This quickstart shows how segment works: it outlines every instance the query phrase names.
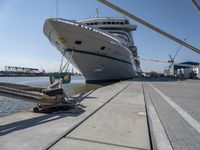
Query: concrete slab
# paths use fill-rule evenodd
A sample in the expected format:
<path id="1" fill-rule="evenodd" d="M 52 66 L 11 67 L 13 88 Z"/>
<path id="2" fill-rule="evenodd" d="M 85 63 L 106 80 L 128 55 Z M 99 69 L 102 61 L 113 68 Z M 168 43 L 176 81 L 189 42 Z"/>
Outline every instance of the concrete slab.
<path id="1" fill-rule="evenodd" d="M 102 144 L 105 149 L 109 149 L 110 146 L 114 146 L 114 149 L 145 149 L 150 149 L 150 144 L 149 135 L 144 102 L 144 97 L 142 98 L 143 94 L 141 88 L 142 90 L 141 84 L 132 83 L 132 84 L 101 109 L 91 117 L 64 138 L 55 145 L 50 149 L 62 149 L 62 147 L 73 147 L 73 149 L 86 149 L 95 148 L 92 146 L 98 146 L 94 149 L 102 149 Z M 135 91 L 132 89 L 138 89 Z M 138 95 L 135 98 L 134 95 Z"/>
<path id="2" fill-rule="evenodd" d="M 145 105 L 143 91 L 141 82 L 133 82 L 133 84 L 126 89 L 121 93 L 113 100 L 112 99 L 112 104 L 113 102 L 117 103 L 130 104 L 136 105 L 140 105 L 144 106 Z"/>
<path id="3" fill-rule="evenodd" d="M 82 104 L 87 107 L 81 112 L 77 114 L 66 113 L 45 115 L 43 114 L 35 114 L 29 111 L 21 112 L 16 114 L 1 118 L 0 121 L 0 142 L 1 150 L 6 150 L 19 149 L 21 150 L 28 149 L 30 150 L 41 149 L 59 137 L 65 132 L 69 130 L 76 124 L 81 121 L 102 105 L 121 90 L 129 84 L 129 82 L 122 82 L 118 83 L 108 86 L 106 86 L 96 90 L 92 93 L 86 97 L 80 98 Z"/>

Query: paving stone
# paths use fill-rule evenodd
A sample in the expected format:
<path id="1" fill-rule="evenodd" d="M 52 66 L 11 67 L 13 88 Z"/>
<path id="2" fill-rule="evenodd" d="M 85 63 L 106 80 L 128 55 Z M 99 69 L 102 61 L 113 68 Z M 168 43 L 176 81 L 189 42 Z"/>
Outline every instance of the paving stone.
<path id="1" fill-rule="evenodd" d="M 175 150 L 180 150 L 178 149 L 187 150 L 193 150 L 200 149 L 200 146 L 198 141 L 200 141 L 200 135 L 182 116 L 173 108 L 152 88 L 147 84 L 149 83 L 145 83 L 145 86 L 150 94 L 153 103 L 155 107 L 161 121 L 164 127 L 172 145 Z M 161 82 L 163 83 L 161 83 L 157 82 L 152 84 L 166 95 L 178 105 L 187 112 L 198 121 L 200 121 L 199 118 L 200 111 L 199 106 L 200 108 L 200 102 L 199 98 L 200 96 L 199 92 L 200 90 L 200 86 L 196 84 L 194 84 L 190 85 L 190 81 L 183 84 L 182 82 L 178 83 L 177 82 L 173 83 Z M 190 88 L 189 90 L 187 89 Z M 198 99 L 197 97 L 198 94 Z"/>

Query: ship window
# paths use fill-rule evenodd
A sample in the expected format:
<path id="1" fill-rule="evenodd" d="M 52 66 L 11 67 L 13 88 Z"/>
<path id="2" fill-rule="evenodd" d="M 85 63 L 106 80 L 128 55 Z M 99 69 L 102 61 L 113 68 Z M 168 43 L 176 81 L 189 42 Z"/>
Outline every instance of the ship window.
<path id="1" fill-rule="evenodd" d="M 105 50 L 105 46 L 103 46 L 99 49 L 104 50 Z"/>
<path id="2" fill-rule="evenodd" d="M 119 23 L 122 25 L 125 23 L 121 22 Z"/>
<path id="3" fill-rule="evenodd" d="M 107 22 L 107 24 L 111 24 L 111 22 Z"/>
<path id="4" fill-rule="evenodd" d="M 60 46 L 60 45 L 56 40 L 56 45 Z"/>
<path id="5" fill-rule="evenodd" d="M 76 40 L 75 43 L 76 44 L 80 45 L 82 42 L 83 41 Z"/>
<path id="6" fill-rule="evenodd" d="M 119 22 L 116 22 L 116 24 L 119 24 Z"/>
<path id="7" fill-rule="evenodd" d="M 112 22 L 112 24 L 115 24 L 115 22 Z"/>
<path id="8" fill-rule="evenodd" d="M 106 24 L 106 22 L 103 22 L 103 24 Z"/>
<path id="9" fill-rule="evenodd" d="M 99 23 L 96 22 L 93 24 L 97 25 Z"/>
<path id="10" fill-rule="evenodd" d="M 90 23 L 90 25 L 93 25 L 93 23 Z"/>

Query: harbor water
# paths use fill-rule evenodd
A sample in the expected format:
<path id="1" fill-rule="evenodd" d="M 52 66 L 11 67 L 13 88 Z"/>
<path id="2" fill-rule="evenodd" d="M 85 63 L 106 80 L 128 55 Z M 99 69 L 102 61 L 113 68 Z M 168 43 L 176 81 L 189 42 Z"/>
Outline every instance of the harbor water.
<path id="1" fill-rule="evenodd" d="M 0 117 L 2 117 L 8 115 L 34 107 L 37 104 L 30 102 L 28 102 L 20 100 L 0 96 Z M 85 92 L 101 87 L 101 85 L 91 84 L 86 84 L 84 78 L 80 76 L 75 76 L 77 77 L 72 76 L 72 79 L 70 84 L 64 85 L 63 86 L 65 93 L 69 96 L 71 96 L 79 94 L 83 92 Z M 49 78 L 50 77 L 0 77 L 0 82 L 14 83 L 19 84 L 34 86 L 43 87 L 47 87 L 50 85 Z"/>

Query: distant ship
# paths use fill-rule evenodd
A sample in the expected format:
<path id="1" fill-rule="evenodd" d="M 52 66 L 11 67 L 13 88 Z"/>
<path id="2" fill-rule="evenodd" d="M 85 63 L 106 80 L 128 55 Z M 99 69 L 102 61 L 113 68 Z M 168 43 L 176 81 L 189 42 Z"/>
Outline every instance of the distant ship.
<path id="1" fill-rule="evenodd" d="M 132 33 L 132 31 L 136 30 L 136 26 L 129 24 L 128 20 L 124 18 L 98 17 L 77 21 L 63 19 L 57 18 L 50 18 L 45 21 L 43 31 L 44 29 L 44 33 L 49 40 L 68 60 L 70 59 L 73 66 L 79 69 L 85 78 L 87 82 L 101 82 L 117 80 L 123 80 L 133 78 L 134 76 L 138 76 L 141 71 L 140 66 L 140 62 L 136 59 L 138 56 L 137 48 L 134 43 Z"/>

